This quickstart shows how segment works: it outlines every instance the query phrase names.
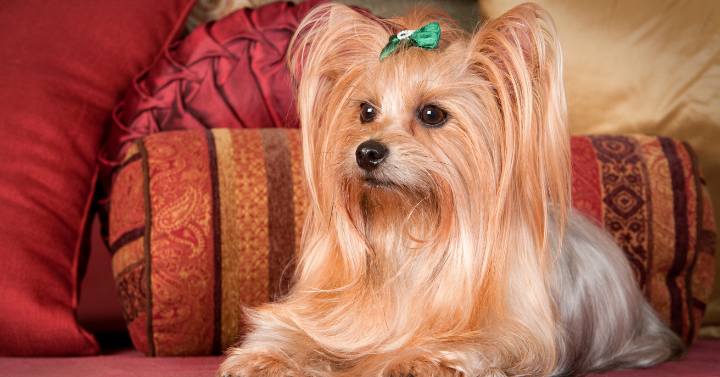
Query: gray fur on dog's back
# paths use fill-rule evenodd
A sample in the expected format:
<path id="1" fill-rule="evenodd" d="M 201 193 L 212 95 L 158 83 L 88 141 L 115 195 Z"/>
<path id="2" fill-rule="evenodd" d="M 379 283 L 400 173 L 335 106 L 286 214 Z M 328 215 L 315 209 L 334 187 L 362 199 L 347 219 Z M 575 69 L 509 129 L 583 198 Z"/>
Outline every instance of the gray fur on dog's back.
<path id="1" fill-rule="evenodd" d="M 680 355 L 685 350 L 682 341 L 661 322 L 642 294 L 624 254 L 608 234 L 578 212 L 574 212 L 570 216 L 559 257 L 555 264 L 552 291 L 557 307 L 559 329 L 557 342 L 559 359 L 554 376 L 580 375 L 592 371 L 620 368 L 647 367 Z"/>

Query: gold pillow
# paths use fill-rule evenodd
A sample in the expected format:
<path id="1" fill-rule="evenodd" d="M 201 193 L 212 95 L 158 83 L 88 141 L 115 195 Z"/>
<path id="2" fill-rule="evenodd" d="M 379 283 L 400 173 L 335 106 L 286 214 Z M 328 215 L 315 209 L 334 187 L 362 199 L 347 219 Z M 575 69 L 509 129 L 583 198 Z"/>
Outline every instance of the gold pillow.
<path id="1" fill-rule="evenodd" d="M 639 133 L 663 135 L 686 140 L 696 149 L 713 201 L 720 204 L 720 2 L 712 0 L 690 2 L 645 0 L 619 2 L 590 1 L 534 0 L 549 11 L 555 20 L 565 55 L 565 76 L 571 130 L 575 133 L 591 133 L 616 134 Z M 715 292 L 708 306 L 703 334 L 720 336 L 720 279 L 716 279 Z M 523 0 L 480 0 L 480 7 L 485 17 L 495 18 Z M 716 223 L 720 218 L 720 211 L 716 211 Z"/>

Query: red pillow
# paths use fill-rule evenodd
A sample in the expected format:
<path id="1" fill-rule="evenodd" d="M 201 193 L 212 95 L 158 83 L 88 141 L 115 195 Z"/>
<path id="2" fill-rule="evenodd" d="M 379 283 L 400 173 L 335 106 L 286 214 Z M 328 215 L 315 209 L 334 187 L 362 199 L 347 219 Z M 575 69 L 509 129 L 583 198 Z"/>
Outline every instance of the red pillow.
<path id="1" fill-rule="evenodd" d="M 93 337 L 77 325 L 75 318 L 79 284 L 86 256 L 82 252 L 86 238 L 98 165 L 97 156 L 107 132 L 112 108 L 125 92 L 132 78 L 152 62 L 160 50 L 178 32 L 194 0 L 147 0 L 59 1 L 24 0 L 20 1 L 3 1 L 0 6 L 0 155 L 0 331 L 0 355 L 83 355 L 99 352 Z"/>
<path id="2" fill-rule="evenodd" d="M 170 47 L 146 74 L 135 81 L 125 100 L 116 110 L 116 125 L 110 138 L 107 153 L 108 160 L 116 160 L 124 155 L 120 150 L 131 141 L 154 132 L 178 129 L 229 128 L 297 128 L 299 124 L 294 104 L 289 72 L 286 66 L 286 51 L 292 36 L 303 17 L 314 7 L 327 0 L 308 0 L 299 4 L 278 1 L 256 8 L 241 9 L 219 20 L 200 26 L 182 41 Z"/>

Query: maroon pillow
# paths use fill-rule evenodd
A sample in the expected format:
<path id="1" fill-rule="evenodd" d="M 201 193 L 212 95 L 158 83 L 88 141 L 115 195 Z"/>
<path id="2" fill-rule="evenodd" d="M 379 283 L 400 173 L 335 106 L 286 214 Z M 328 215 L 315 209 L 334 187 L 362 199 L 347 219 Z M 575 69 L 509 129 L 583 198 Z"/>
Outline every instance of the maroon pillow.
<path id="1" fill-rule="evenodd" d="M 98 165 L 98 154 L 107 132 L 112 109 L 125 92 L 131 79 L 152 62 L 160 50 L 178 31 L 193 4 L 193 0 L 117 0 L 55 1 L 25 0 L 0 3 L 0 165 L 0 330 L 0 355 L 83 355 L 99 352 L 93 337 L 77 325 L 75 318 L 79 282 L 84 268 L 85 256 L 82 252 L 86 238 Z"/>
<path id="2" fill-rule="evenodd" d="M 297 128 L 299 124 L 294 105 L 289 72 L 286 66 L 286 51 L 293 34 L 302 18 L 314 7 L 327 0 L 308 0 L 302 3 L 276 2 L 253 9 L 241 9 L 217 21 L 200 26 L 183 40 L 171 46 L 144 76 L 137 79 L 125 100 L 116 110 L 116 125 L 110 138 L 107 154 L 108 160 L 116 160 L 124 154 L 120 150 L 131 141 L 154 132 L 178 129 L 229 128 Z"/>

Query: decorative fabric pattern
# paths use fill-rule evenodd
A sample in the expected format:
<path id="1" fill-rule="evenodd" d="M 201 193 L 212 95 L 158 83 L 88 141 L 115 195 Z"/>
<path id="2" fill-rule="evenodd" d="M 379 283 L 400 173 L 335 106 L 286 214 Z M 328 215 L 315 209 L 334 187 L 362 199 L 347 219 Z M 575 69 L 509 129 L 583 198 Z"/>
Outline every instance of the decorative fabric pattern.
<path id="1" fill-rule="evenodd" d="M 648 278 L 646 274 L 650 266 L 650 255 L 648 251 L 651 246 L 652 239 L 651 228 L 652 224 L 649 201 L 648 188 L 644 183 L 647 179 L 647 172 L 640 155 L 636 152 L 637 144 L 632 140 L 618 136 L 601 136 L 591 139 L 601 166 L 600 176 L 604 207 L 602 222 L 622 245 L 641 288 L 645 287 Z"/>
<path id="2" fill-rule="evenodd" d="M 123 176 L 119 183 L 113 187 L 118 192 L 112 197 L 114 207 L 125 209 L 121 212 L 113 212 L 109 214 L 110 218 L 110 222 L 114 224 L 112 231 L 119 231 L 126 232 L 122 234 L 109 233 L 109 239 L 114 241 L 111 245 L 111 249 L 117 249 L 126 241 L 130 241 L 136 237 L 132 235 L 144 231 L 145 217 L 145 208 L 143 200 L 144 192 L 142 185 L 136 183 L 142 182 L 143 176 L 140 157 L 136 147 L 132 147 L 127 156 L 133 156 L 124 160 L 118 173 Z"/>
<path id="3" fill-rule="evenodd" d="M 306 202 L 299 131 L 288 129 L 260 129 L 244 130 L 216 129 L 168 132 L 150 136 L 131 147 L 112 190 L 110 226 L 114 274 L 133 342 L 140 351 L 157 356 L 217 354 L 240 339 L 244 331 L 242 310 L 280 297 L 289 287 L 304 220 Z M 572 138 L 573 205 L 606 228 L 625 252 L 642 289 L 663 320 L 689 343 L 695 338 L 713 280 L 715 228 L 711 206 L 698 172 L 697 161 L 689 147 L 672 139 L 646 136 L 585 136 Z"/>

